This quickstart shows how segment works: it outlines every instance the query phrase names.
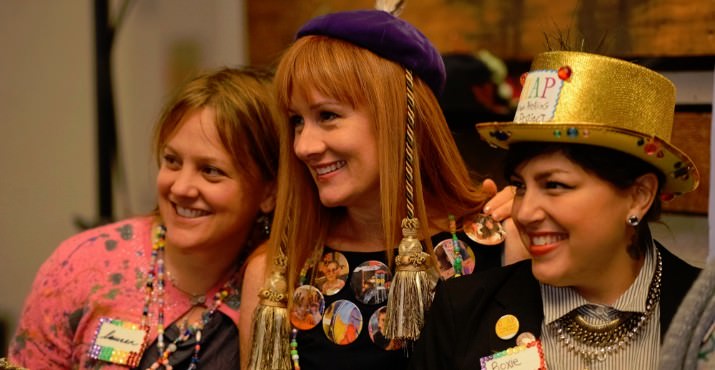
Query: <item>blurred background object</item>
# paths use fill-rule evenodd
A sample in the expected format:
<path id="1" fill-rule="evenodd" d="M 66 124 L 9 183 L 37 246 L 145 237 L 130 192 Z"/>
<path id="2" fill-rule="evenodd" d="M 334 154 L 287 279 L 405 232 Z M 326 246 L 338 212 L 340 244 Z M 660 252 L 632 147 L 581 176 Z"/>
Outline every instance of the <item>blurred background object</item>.
<path id="1" fill-rule="evenodd" d="M 504 186 L 505 182 L 501 169 L 501 163 L 505 155 L 505 151 L 493 148 L 480 140 L 475 128 L 475 123 L 497 121 L 511 121 L 515 108 L 514 87 L 507 82 L 508 71 L 505 63 L 487 51 L 483 50 L 476 53 L 448 53 L 443 55 L 447 76 L 445 89 L 439 100 L 460 152 L 476 179 L 487 177 L 494 179 L 499 186 Z"/>

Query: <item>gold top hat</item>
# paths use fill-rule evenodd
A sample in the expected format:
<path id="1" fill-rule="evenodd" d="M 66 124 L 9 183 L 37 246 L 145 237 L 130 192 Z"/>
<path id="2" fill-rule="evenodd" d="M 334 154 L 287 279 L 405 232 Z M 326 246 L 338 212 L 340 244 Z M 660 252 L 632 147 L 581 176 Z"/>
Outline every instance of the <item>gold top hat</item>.
<path id="1" fill-rule="evenodd" d="M 644 67 L 621 60 L 589 53 L 557 51 L 538 54 L 532 62 L 531 71 L 522 78 L 523 88 L 513 122 L 501 122 L 481 123 L 476 126 L 481 137 L 491 145 L 507 149 L 510 143 L 528 141 L 587 144 L 611 148 L 637 157 L 653 165 L 665 174 L 666 180 L 662 188 L 664 199 L 694 190 L 699 184 L 699 174 L 692 160 L 682 151 L 670 144 L 675 102 L 675 89 L 673 84 L 663 76 Z"/>

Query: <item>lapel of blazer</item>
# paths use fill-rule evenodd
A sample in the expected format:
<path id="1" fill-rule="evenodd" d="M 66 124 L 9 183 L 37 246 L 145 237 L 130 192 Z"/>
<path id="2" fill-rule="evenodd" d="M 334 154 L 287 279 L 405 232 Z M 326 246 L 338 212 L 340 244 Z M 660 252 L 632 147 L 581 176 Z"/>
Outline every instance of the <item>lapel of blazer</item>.
<path id="1" fill-rule="evenodd" d="M 663 267 L 661 288 L 660 305 L 660 337 L 662 342 L 673 317 L 688 291 L 701 270 L 686 263 L 678 258 L 656 241 L 656 245 L 661 255 Z"/>
<path id="2" fill-rule="evenodd" d="M 492 352 L 497 352 L 516 346 L 516 337 L 524 332 L 529 332 L 539 339 L 541 332 L 541 324 L 543 320 L 543 308 L 539 284 L 531 273 L 531 261 L 526 261 L 518 265 L 513 274 L 503 281 L 500 288 L 494 296 L 495 301 L 492 309 L 485 312 L 484 323 L 489 328 L 488 347 Z M 509 314 L 515 316 L 519 322 L 519 328 L 517 334 L 514 338 L 502 339 L 497 336 L 495 329 L 497 322 L 502 316 Z"/>
<path id="3" fill-rule="evenodd" d="M 524 332 L 531 332 L 535 337 L 540 338 L 543 318 L 543 305 L 539 284 L 531 273 L 531 261 L 523 261 L 510 267 L 511 271 L 486 286 L 495 287 L 492 295 L 486 292 L 485 297 L 490 297 L 494 302 L 483 302 L 485 306 L 482 312 L 481 323 L 475 333 L 489 333 L 478 338 L 474 338 L 474 353 L 481 356 L 498 352 L 516 346 L 516 337 L 505 340 L 498 337 L 495 331 L 496 323 L 503 315 L 510 314 L 515 316 L 519 321 L 519 329 L 517 335 Z M 657 245 L 663 259 L 663 274 L 661 290 L 661 341 L 681 301 L 700 270 L 678 259 L 659 244 Z"/>

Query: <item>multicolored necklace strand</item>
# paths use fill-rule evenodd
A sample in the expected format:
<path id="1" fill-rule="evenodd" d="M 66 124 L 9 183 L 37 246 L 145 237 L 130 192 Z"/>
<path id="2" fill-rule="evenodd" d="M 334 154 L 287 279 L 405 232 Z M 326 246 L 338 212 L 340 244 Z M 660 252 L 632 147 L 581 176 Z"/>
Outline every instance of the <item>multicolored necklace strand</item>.
<path id="1" fill-rule="evenodd" d="M 463 272 L 462 260 L 460 246 L 460 242 L 456 234 L 457 229 L 456 224 L 455 216 L 450 214 L 449 216 L 449 227 L 452 238 L 452 240 L 454 259 L 453 266 L 455 273 L 454 277 L 462 276 Z"/>
<path id="2" fill-rule="evenodd" d="M 315 264 L 319 255 L 322 254 L 323 248 L 316 248 L 312 254 L 308 259 L 301 269 L 299 277 L 299 284 L 303 285 L 307 284 L 307 272 L 314 267 Z M 291 332 L 290 349 L 290 356 L 292 360 L 294 370 L 300 370 L 297 338 L 298 328 L 293 327 Z"/>
<path id="3" fill-rule="evenodd" d="M 292 328 L 291 336 L 290 347 L 291 348 L 290 353 L 293 364 L 293 366 L 294 370 L 300 370 L 299 359 L 298 349 L 297 336 L 298 331 L 296 328 Z"/>
<path id="4" fill-rule="evenodd" d="M 186 319 L 179 327 L 180 334 L 167 348 L 164 338 L 165 277 L 166 277 L 164 256 L 166 229 L 164 225 L 156 225 L 152 249 L 151 264 L 145 289 L 145 300 L 142 315 L 141 325 L 145 328 L 149 328 L 149 315 L 152 298 L 158 303 L 157 324 L 157 348 L 159 352 L 159 358 L 146 370 L 155 370 L 163 367 L 167 370 L 173 370 L 168 358 L 177 350 L 178 344 L 190 338 L 193 333 L 196 342 L 189 370 L 194 370 L 198 367 L 203 328 L 206 326 L 229 293 L 232 288 L 231 278 L 214 296 L 212 306 L 203 312 L 201 321 L 194 325 L 189 325 Z"/>

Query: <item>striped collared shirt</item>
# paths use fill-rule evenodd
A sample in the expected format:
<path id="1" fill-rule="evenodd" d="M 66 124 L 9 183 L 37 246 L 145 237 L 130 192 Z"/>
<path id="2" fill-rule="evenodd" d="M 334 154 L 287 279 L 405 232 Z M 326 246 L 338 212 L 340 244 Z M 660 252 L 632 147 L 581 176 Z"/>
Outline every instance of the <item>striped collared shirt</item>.
<path id="1" fill-rule="evenodd" d="M 606 324 L 619 312 L 645 312 L 650 285 L 656 268 L 656 250 L 653 243 L 647 251 L 644 264 L 636 279 L 628 289 L 612 306 L 589 303 L 573 289 L 568 287 L 557 287 L 541 284 L 544 309 L 544 320 L 542 324 L 542 338 L 547 365 L 550 370 L 571 370 L 578 369 L 601 370 L 656 369 L 658 364 L 660 341 L 660 304 L 658 303 L 646 324 L 639 329 L 638 334 L 624 349 L 605 357 L 603 361 L 596 360 L 588 361 L 575 352 L 569 350 L 557 336 L 554 322 L 577 308 L 587 321 L 598 324 Z"/>

